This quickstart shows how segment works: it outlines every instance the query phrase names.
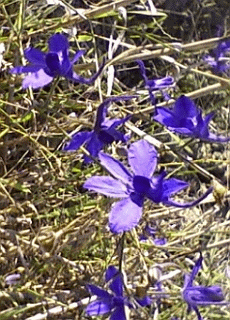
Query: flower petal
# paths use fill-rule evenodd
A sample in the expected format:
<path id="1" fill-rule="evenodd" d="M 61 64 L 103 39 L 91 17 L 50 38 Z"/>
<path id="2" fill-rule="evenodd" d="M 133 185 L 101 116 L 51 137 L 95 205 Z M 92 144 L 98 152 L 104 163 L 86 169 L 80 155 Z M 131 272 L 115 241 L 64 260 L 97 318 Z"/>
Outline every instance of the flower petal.
<path id="1" fill-rule="evenodd" d="M 48 45 L 49 43 L 49 48 L 50 52 L 55 52 L 57 53 L 61 51 L 67 50 L 69 48 L 69 44 L 67 38 L 63 35 L 59 33 L 57 33 L 55 34 L 49 38 Z"/>
<path id="2" fill-rule="evenodd" d="M 153 202 L 158 203 L 162 202 L 163 192 L 163 183 L 164 179 L 167 174 L 165 171 L 161 171 L 159 175 L 154 175 L 150 181 L 150 187 L 147 191 L 145 195 L 146 195 L 146 197 L 153 201 Z"/>
<path id="3" fill-rule="evenodd" d="M 151 305 L 152 301 L 152 300 L 149 296 L 145 296 L 142 298 L 137 298 L 135 299 L 140 306 L 143 307 L 150 305 Z"/>
<path id="4" fill-rule="evenodd" d="M 222 55 L 228 51 L 230 50 L 230 40 L 226 40 L 218 44 L 217 48 L 213 50 L 217 58 L 218 57 Z"/>
<path id="5" fill-rule="evenodd" d="M 162 185 L 162 190 L 163 194 L 162 195 L 162 199 L 167 199 L 172 195 L 182 190 L 187 187 L 188 187 L 189 184 L 187 182 L 177 179 L 173 178 L 169 178 L 171 179 L 163 180 Z"/>
<path id="6" fill-rule="evenodd" d="M 102 124 L 105 120 L 106 114 L 107 116 L 107 112 L 109 105 L 113 102 L 126 101 L 137 97 L 135 96 L 117 96 L 119 97 L 114 97 L 108 98 L 102 103 L 99 105 L 96 118 L 95 127 L 94 125 L 95 130 L 99 130 L 100 129 Z M 114 126 L 114 122 L 109 125 L 110 127 L 113 123 Z M 109 126 L 107 125 L 106 125 L 107 127 Z M 123 118 L 122 120 L 124 121 Z M 122 121 L 121 123 L 123 123 Z M 117 125 L 119 125 L 118 123 Z"/>
<path id="7" fill-rule="evenodd" d="M 224 300 L 224 296 L 222 290 L 222 288 L 218 286 L 202 287 L 201 285 L 199 292 L 200 290 L 200 297 L 197 297 L 196 295 L 194 299 L 199 301 L 199 305 L 207 305 L 207 303 L 214 304 L 218 304 L 218 303 L 223 301 Z M 200 298 L 201 298 L 202 301 L 200 301 Z"/>
<path id="8" fill-rule="evenodd" d="M 136 60 L 137 64 L 138 63 L 140 70 L 142 76 L 145 82 L 145 85 L 148 80 L 146 73 L 145 66 L 142 60 Z"/>
<path id="9" fill-rule="evenodd" d="M 119 131 L 114 128 L 110 128 L 106 130 L 101 130 L 99 133 L 100 137 L 101 137 L 100 139 L 104 141 L 107 144 L 109 144 L 113 142 L 114 141 L 118 142 L 119 141 L 126 142 L 128 140 L 128 136 Z"/>
<path id="10" fill-rule="evenodd" d="M 215 115 L 215 112 L 211 112 L 205 116 L 204 120 L 203 120 L 206 126 L 208 126 L 209 123 Z"/>
<path id="11" fill-rule="evenodd" d="M 222 290 L 219 286 L 212 286 L 208 287 L 202 286 L 193 286 L 191 287 L 187 287 L 183 292 L 183 297 L 186 302 L 191 306 L 193 306 L 202 305 L 200 306 L 219 304 L 223 304 L 224 296 Z"/>
<path id="12" fill-rule="evenodd" d="M 174 78 L 170 77 L 158 78 L 152 79 L 148 79 L 146 73 L 145 65 L 144 65 L 143 61 L 139 60 L 135 61 L 138 63 L 140 70 L 142 76 L 144 80 L 146 88 L 149 89 L 150 99 L 153 104 L 155 100 L 153 93 L 152 92 L 152 91 L 157 90 L 161 90 L 168 87 L 173 85 L 174 81 Z"/>
<path id="13" fill-rule="evenodd" d="M 103 129 L 99 131 L 97 131 L 98 138 L 101 142 L 103 145 L 107 145 L 112 144 L 115 140 L 114 136 L 113 135 L 112 136 L 113 132 L 111 133 L 107 131 L 109 130 Z"/>
<path id="14" fill-rule="evenodd" d="M 122 297 L 123 295 L 123 275 L 119 273 L 115 278 L 114 276 L 114 278 L 109 286 L 111 290 L 115 293 L 116 296 Z"/>
<path id="15" fill-rule="evenodd" d="M 217 66 L 217 62 L 214 57 L 213 57 L 209 55 L 205 55 L 202 59 L 203 60 L 211 66 L 211 67 L 216 68 Z"/>
<path id="16" fill-rule="evenodd" d="M 180 134 L 192 135 L 193 133 L 194 125 L 191 119 L 183 118 L 179 118 L 177 114 L 176 116 L 172 111 L 162 107 L 158 107 L 155 112 L 156 112 L 155 116 L 152 118 L 156 121 L 167 127 L 168 127 L 168 129 L 174 132 L 176 132 Z"/>
<path id="17" fill-rule="evenodd" d="M 128 161 L 135 175 L 143 176 L 149 178 L 150 178 L 155 170 L 157 163 L 157 152 L 154 146 L 150 145 L 146 140 L 142 139 L 132 144 L 131 145 L 128 151 Z"/>
<path id="18" fill-rule="evenodd" d="M 113 205 L 109 215 L 109 225 L 111 232 L 115 233 L 119 233 L 130 230 L 136 226 L 138 224 L 142 214 L 142 206 L 140 206 L 136 203 L 132 201 L 130 197 L 123 199 Z M 142 198 L 142 202 L 143 204 L 143 200 Z"/>
<path id="19" fill-rule="evenodd" d="M 131 116 L 126 116 L 128 117 L 125 117 L 121 119 L 107 119 L 102 123 L 102 127 L 104 127 L 108 128 L 108 130 L 114 129 L 118 126 L 123 124 L 131 118 Z"/>
<path id="20" fill-rule="evenodd" d="M 92 157 L 97 158 L 100 151 L 103 148 L 104 144 L 99 138 L 97 134 L 94 131 L 93 133 L 87 144 L 86 148 L 88 152 L 89 152 Z M 89 163 L 93 160 L 86 156 L 84 156 L 85 162 L 85 163 Z"/>
<path id="21" fill-rule="evenodd" d="M 149 88 L 151 91 L 156 90 L 161 90 L 173 85 L 175 79 L 169 76 L 168 77 L 158 78 L 150 80 L 147 80 L 146 84 Z"/>
<path id="22" fill-rule="evenodd" d="M 188 287 L 193 285 L 192 284 L 202 265 L 203 258 L 201 254 L 200 255 L 200 256 L 198 260 L 196 262 L 192 270 L 191 275 L 190 275 L 188 280 L 184 286 L 184 287 Z"/>
<path id="23" fill-rule="evenodd" d="M 126 142 L 129 140 L 129 136 L 126 135 L 116 129 L 116 127 L 124 123 L 130 119 L 130 116 L 129 116 L 122 119 L 113 119 L 111 120 L 107 119 L 104 121 L 103 122 L 101 126 L 101 130 L 97 133 L 100 135 L 100 139 L 106 143 L 107 144 L 109 144 L 113 142 L 114 141 L 119 141 Z"/>
<path id="24" fill-rule="evenodd" d="M 46 64 L 48 68 L 49 73 L 53 76 L 60 75 L 61 69 L 60 61 L 57 53 L 53 52 L 46 54 Z"/>
<path id="25" fill-rule="evenodd" d="M 120 181 L 108 176 L 93 176 L 86 181 L 83 186 L 85 188 L 91 190 L 95 192 L 101 193 L 105 195 L 110 197 L 121 198 L 127 198 L 128 194 L 126 186 L 121 182 Z"/>
<path id="26" fill-rule="evenodd" d="M 177 100 L 174 106 L 173 112 L 175 116 L 179 117 L 180 118 L 193 118 L 197 116 L 199 112 L 198 108 L 196 106 L 192 100 L 187 97 L 183 95 L 177 99 Z"/>
<path id="27" fill-rule="evenodd" d="M 125 312 L 125 309 L 124 305 L 120 305 L 122 306 L 117 306 L 114 310 L 110 318 L 110 320 L 127 320 Z"/>
<path id="28" fill-rule="evenodd" d="M 10 286 L 10 285 L 14 285 L 17 284 L 21 277 L 21 274 L 17 273 L 13 274 L 11 274 L 7 276 L 6 275 L 5 282 L 6 284 Z"/>
<path id="29" fill-rule="evenodd" d="M 154 120 L 167 126 L 169 126 L 171 122 L 174 118 L 175 117 L 174 113 L 170 110 L 166 108 L 162 107 L 156 107 L 155 112 L 155 116 L 153 118 Z"/>
<path id="30" fill-rule="evenodd" d="M 36 65 L 40 65 L 44 67 L 45 67 L 45 58 L 46 54 L 41 51 L 38 49 L 37 49 L 30 47 L 31 48 L 27 48 L 24 52 L 26 59 L 31 63 Z"/>
<path id="31" fill-rule="evenodd" d="M 22 83 L 22 86 L 24 89 L 29 87 L 29 86 L 35 89 L 48 85 L 53 79 L 54 78 L 45 73 L 46 72 L 42 69 L 41 69 L 38 71 L 30 74 L 25 77 Z"/>
<path id="32" fill-rule="evenodd" d="M 102 315 L 111 312 L 112 306 L 110 302 L 97 300 L 95 301 L 90 303 L 86 308 L 86 310 L 85 310 L 88 315 L 93 316 Z"/>
<path id="33" fill-rule="evenodd" d="M 119 274 L 119 272 L 117 268 L 113 266 L 109 266 L 106 271 L 105 276 L 105 281 L 107 282 L 109 281 L 114 277 Z"/>
<path id="34" fill-rule="evenodd" d="M 94 127 L 95 131 L 100 130 L 102 124 L 105 119 L 106 115 L 107 115 L 108 107 L 113 100 L 112 98 L 109 98 L 104 101 L 104 102 L 100 104 L 97 110 L 96 119 Z"/>
<path id="35" fill-rule="evenodd" d="M 87 289 L 89 290 L 92 295 L 96 295 L 98 298 L 103 299 L 109 299 L 113 296 L 110 294 L 105 290 L 100 288 L 100 287 L 93 285 L 89 284 L 88 286 L 87 284 Z"/>
<path id="36" fill-rule="evenodd" d="M 99 158 L 101 162 L 101 163 L 109 173 L 115 177 L 115 178 L 120 180 L 121 181 L 125 184 L 130 184 L 132 180 L 132 176 L 130 173 L 123 164 L 119 161 L 108 155 L 101 152 L 99 154 Z"/>
<path id="37" fill-rule="evenodd" d="M 193 268 L 190 276 L 190 280 L 188 284 L 188 286 L 191 286 L 193 282 L 193 281 L 198 273 L 202 265 L 203 258 L 201 252 L 200 255 L 199 260 L 198 258 Z"/>
<path id="38" fill-rule="evenodd" d="M 230 141 L 230 137 L 225 137 L 221 135 L 217 135 L 213 133 L 211 133 L 209 132 L 208 136 L 203 140 L 217 143 L 225 143 Z"/>
<path id="39" fill-rule="evenodd" d="M 162 246 L 166 244 L 167 243 L 167 239 L 165 238 L 157 238 L 155 239 L 154 240 L 154 244 L 158 246 Z"/>
<path id="40" fill-rule="evenodd" d="M 209 131 L 208 127 L 209 123 L 214 116 L 216 114 L 213 112 L 209 113 L 204 119 L 202 118 L 201 113 L 197 116 L 197 125 L 195 129 L 195 133 L 198 138 L 202 139 L 206 139 L 209 135 Z"/>
<path id="41" fill-rule="evenodd" d="M 68 74 L 71 74 L 73 72 L 72 69 L 72 64 L 69 59 L 68 52 L 67 48 L 66 50 L 62 51 L 62 52 L 61 56 L 59 53 L 60 58 L 59 58 L 61 62 L 60 75 L 64 77 L 68 77 Z"/>
<path id="42" fill-rule="evenodd" d="M 32 73 L 37 72 L 43 67 L 36 65 L 29 65 L 25 66 L 18 66 L 11 69 L 10 72 L 12 74 L 28 73 Z"/>
<path id="43" fill-rule="evenodd" d="M 81 146 L 83 144 L 92 137 L 93 132 L 78 132 L 72 136 L 71 140 L 66 143 L 63 149 L 65 151 L 74 151 L 78 150 Z"/>

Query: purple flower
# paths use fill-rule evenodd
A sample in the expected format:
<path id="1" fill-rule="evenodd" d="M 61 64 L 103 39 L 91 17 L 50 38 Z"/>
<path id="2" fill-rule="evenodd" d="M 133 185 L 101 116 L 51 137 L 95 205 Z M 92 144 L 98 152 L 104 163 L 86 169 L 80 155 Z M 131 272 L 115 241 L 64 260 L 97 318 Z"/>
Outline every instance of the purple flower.
<path id="1" fill-rule="evenodd" d="M 31 63 L 26 66 L 18 66 L 10 70 L 11 74 L 29 73 L 24 79 L 22 85 L 24 89 L 30 86 L 35 89 L 42 87 L 48 84 L 52 81 L 54 77 L 61 76 L 66 78 L 72 81 L 85 84 L 90 84 L 94 82 L 101 72 L 103 68 L 104 64 L 101 65 L 98 71 L 90 78 L 84 78 L 76 74 L 73 70 L 73 64 L 78 61 L 85 51 L 81 50 L 77 52 L 70 62 L 69 55 L 69 44 L 66 37 L 61 34 L 57 33 L 50 37 L 48 44 L 49 44 L 49 52 L 45 53 L 37 49 L 30 47 L 24 51 L 25 57 Z"/>
<path id="2" fill-rule="evenodd" d="M 144 241 L 148 239 L 148 237 L 151 237 L 153 240 L 155 245 L 160 245 L 158 246 L 165 245 L 167 243 L 167 239 L 165 238 L 160 238 L 156 237 L 157 229 L 157 227 L 149 224 L 147 224 L 144 229 L 144 233 L 140 235 L 140 241 Z"/>
<path id="3" fill-rule="evenodd" d="M 166 244 L 167 243 L 167 239 L 165 238 L 155 238 L 154 241 L 155 245 L 161 246 Z"/>
<path id="4" fill-rule="evenodd" d="M 185 281 L 183 290 L 182 294 L 184 299 L 188 305 L 188 314 L 192 309 L 196 312 L 198 319 L 198 320 L 202 320 L 203 319 L 198 309 L 198 306 L 203 306 L 221 304 L 219 305 L 228 304 L 222 300 L 224 300 L 223 292 L 222 294 L 222 289 L 218 286 L 208 286 L 210 287 L 202 286 L 194 286 L 193 283 L 194 279 L 198 272 L 201 267 L 203 258 L 200 254 L 200 257 L 195 264 L 192 271 L 190 275 L 185 275 Z"/>
<path id="5" fill-rule="evenodd" d="M 146 89 L 148 89 L 150 97 L 151 102 L 154 106 L 155 102 L 155 97 L 153 93 L 154 91 L 166 89 L 174 84 L 174 78 L 169 76 L 168 77 L 152 79 L 150 81 L 147 77 L 145 67 L 143 61 L 139 60 L 135 61 L 138 63 L 140 70 L 142 76 L 144 80 Z"/>
<path id="6" fill-rule="evenodd" d="M 202 115 L 202 110 L 197 108 L 195 104 L 187 96 L 181 95 L 177 100 L 172 110 L 166 108 L 160 107 L 156 108 L 156 113 L 153 119 L 158 122 L 165 126 L 170 130 L 177 133 L 189 136 L 203 140 L 213 142 L 222 143 L 230 141 L 230 137 L 226 137 L 209 132 L 208 126 L 210 122 L 214 115 L 214 111 L 210 113 L 203 118 Z"/>
<path id="7" fill-rule="evenodd" d="M 110 313 L 111 315 L 110 320 L 126 320 L 125 307 L 132 309 L 134 306 L 127 297 L 123 295 L 124 286 L 123 279 L 123 275 L 113 266 L 109 266 L 106 272 L 105 277 L 106 282 L 110 282 L 109 287 L 110 291 L 107 291 L 98 287 L 94 285 L 88 285 L 88 288 L 91 293 L 92 294 L 97 296 L 97 300 L 89 304 L 86 309 L 86 313 L 91 316 L 95 316 L 102 315 Z M 150 301 L 149 298 L 144 297 L 144 298 L 140 300 L 140 305 L 144 306 L 148 305 Z"/>
<path id="8" fill-rule="evenodd" d="M 106 118 L 107 112 L 108 107 L 111 102 L 115 102 L 129 100 L 136 97 L 134 96 L 122 96 L 118 97 L 112 97 L 107 99 L 98 107 L 95 124 L 93 130 L 89 132 L 80 132 L 76 133 L 68 143 L 64 146 L 63 150 L 68 151 L 76 151 L 79 147 L 85 143 L 87 144 L 86 148 L 93 157 L 97 157 L 100 150 L 106 145 L 110 144 L 114 141 L 119 141 L 126 142 L 129 138 L 122 133 L 116 130 L 116 127 L 126 122 L 131 116 L 126 117 L 122 119 L 116 119 L 110 120 Z M 85 156 L 84 158 L 86 163 L 93 161 L 89 157 Z"/>
<path id="9" fill-rule="evenodd" d="M 213 54 L 211 55 L 207 55 L 203 57 L 203 60 L 209 64 L 212 68 L 214 72 L 215 73 L 219 74 L 226 71 L 230 68 L 229 59 L 230 58 L 225 57 L 225 53 L 230 50 L 230 40 L 225 41 L 221 42 L 216 46 L 218 47 L 213 50 Z"/>
<path id="10" fill-rule="evenodd" d="M 6 275 L 5 281 L 7 285 L 13 285 L 17 284 L 21 277 L 21 274 L 15 273 L 16 274 L 11 274 L 7 276 Z"/>
<path id="11" fill-rule="evenodd" d="M 108 155 L 103 153 L 99 153 L 99 158 L 102 164 L 113 177 L 103 176 L 94 176 L 88 179 L 84 184 L 84 188 L 98 192 L 110 197 L 121 198 L 123 199 L 113 205 L 109 215 L 109 224 L 111 232 L 118 233 L 129 230 L 137 225 L 141 217 L 143 204 L 146 197 L 156 203 L 162 203 L 166 205 L 172 205 L 177 207 L 186 208 L 196 205 L 208 195 L 212 191 L 212 187 L 199 199 L 189 203 L 178 203 L 170 199 L 172 195 L 188 186 L 186 182 L 173 178 L 165 179 L 166 172 L 162 171 L 159 175 L 152 177 L 157 165 L 157 153 L 154 147 L 144 140 L 140 140 L 130 145 L 128 152 L 128 161 L 133 173 L 130 172 L 122 163 Z"/>

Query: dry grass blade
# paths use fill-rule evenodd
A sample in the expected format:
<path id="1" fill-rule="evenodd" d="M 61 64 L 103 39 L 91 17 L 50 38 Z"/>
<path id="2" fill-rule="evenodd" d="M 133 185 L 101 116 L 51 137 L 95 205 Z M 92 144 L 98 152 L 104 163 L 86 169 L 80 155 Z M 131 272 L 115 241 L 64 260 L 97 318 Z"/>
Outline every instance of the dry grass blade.
<path id="1" fill-rule="evenodd" d="M 98 7 L 91 9 L 86 10 L 83 12 L 84 11 L 79 11 L 78 15 L 71 17 L 69 17 L 63 21 L 54 24 L 35 31 L 30 32 L 30 36 L 34 36 L 43 33 L 48 32 L 54 30 L 58 28 L 63 28 L 68 27 L 74 24 L 82 22 L 85 20 L 89 19 L 90 20 L 96 18 L 101 15 L 109 12 L 110 11 L 117 11 L 119 7 L 123 6 L 124 7 L 136 2 L 136 0 L 120 0 L 118 1 L 114 1 L 108 4 L 102 5 Z"/>

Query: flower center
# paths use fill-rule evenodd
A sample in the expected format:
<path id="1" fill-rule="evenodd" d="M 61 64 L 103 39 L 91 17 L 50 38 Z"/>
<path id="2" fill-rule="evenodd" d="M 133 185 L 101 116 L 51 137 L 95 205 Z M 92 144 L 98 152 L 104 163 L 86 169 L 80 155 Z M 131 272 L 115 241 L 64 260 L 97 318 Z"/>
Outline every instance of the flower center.
<path id="1" fill-rule="evenodd" d="M 133 186 L 135 190 L 136 193 L 144 195 L 142 194 L 144 194 L 149 190 L 150 186 L 150 180 L 148 178 L 141 176 L 136 175 L 135 177 L 134 175 L 133 182 Z"/>
<path id="2" fill-rule="evenodd" d="M 52 53 L 47 53 L 46 58 L 46 62 L 50 75 L 53 76 L 58 75 L 60 72 L 60 63 L 59 58 L 57 53 L 54 53 L 50 52 Z"/>
<path id="3" fill-rule="evenodd" d="M 121 296 L 114 296 L 112 300 L 113 300 L 113 305 L 116 306 L 120 306 L 124 305 L 124 298 Z"/>
<path id="4" fill-rule="evenodd" d="M 114 137 L 107 132 L 105 131 L 107 130 L 101 130 L 98 132 L 98 136 L 99 140 L 105 144 L 110 144 L 114 141 Z"/>

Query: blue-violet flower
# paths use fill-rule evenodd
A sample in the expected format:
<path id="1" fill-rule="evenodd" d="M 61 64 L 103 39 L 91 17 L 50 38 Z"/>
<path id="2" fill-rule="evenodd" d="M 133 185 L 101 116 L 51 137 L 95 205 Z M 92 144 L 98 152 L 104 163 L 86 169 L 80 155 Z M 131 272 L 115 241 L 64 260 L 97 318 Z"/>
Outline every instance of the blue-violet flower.
<path id="1" fill-rule="evenodd" d="M 31 63 L 26 66 L 18 66 L 10 70 L 11 74 L 29 73 L 24 79 L 22 85 L 24 89 L 30 86 L 35 89 L 42 87 L 48 84 L 52 81 L 54 77 L 61 76 L 66 78 L 72 81 L 85 84 L 89 84 L 93 83 L 100 74 L 103 68 L 104 62 L 100 67 L 98 71 L 90 78 L 84 78 L 76 74 L 73 70 L 73 64 L 79 60 L 82 55 L 84 55 L 85 51 L 81 50 L 77 52 L 70 62 L 69 55 L 69 44 L 67 39 L 63 34 L 56 33 L 50 37 L 48 42 L 49 46 L 49 52 L 45 53 L 37 49 L 31 47 L 27 48 L 24 52 L 26 59 Z"/>
<path id="2" fill-rule="evenodd" d="M 174 132 L 207 141 L 212 142 L 222 143 L 230 141 L 230 137 L 226 137 L 209 132 L 208 126 L 215 113 L 214 112 L 208 113 L 203 119 L 202 114 L 202 110 L 197 108 L 193 101 L 186 96 L 182 95 L 176 101 L 172 110 L 162 107 L 157 107 L 155 111 L 155 115 L 153 119 L 158 122 L 165 126 L 170 130 Z"/>
<path id="3" fill-rule="evenodd" d="M 86 143 L 86 148 L 93 157 L 97 157 L 100 150 L 106 145 L 110 144 L 114 141 L 119 141 L 126 142 L 130 138 L 116 129 L 116 127 L 126 122 L 130 117 L 128 116 L 122 119 L 114 119 L 110 120 L 106 118 L 107 112 L 108 107 L 110 103 L 115 102 L 129 100 L 136 96 L 121 96 L 119 97 L 112 97 L 107 99 L 98 107 L 95 124 L 93 130 L 89 132 L 79 132 L 73 135 L 72 139 L 64 146 L 63 151 L 75 151 L 80 148 L 80 146 Z M 92 161 L 88 156 L 84 156 L 85 163 L 88 163 Z"/>
<path id="4" fill-rule="evenodd" d="M 177 207 L 186 208 L 196 205 L 210 193 L 212 192 L 212 188 L 208 189 L 206 193 L 198 199 L 189 203 L 178 203 L 170 199 L 172 195 L 188 186 L 186 182 L 173 178 L 165 179 L 166 172 L 162 171 L 159 175 L 152 177 L 157 165 L 157 152 L 154 147 L 144 140 L 140 140 L 130 145 L 128 152 L 128 161 L 133 173 L 132 173 L 119 161 L 108 155 L 101 152 L 99 154 L 99 158 L 102 165 L 113 177 L 105 176 L 94 176 L 88 179 L 84 184 L 84 188 L 98 192 L 110 197 L 121 198 L 123 199 L 113 205 L 109 215 L 109 222 L 110 230 L 114 233 L 118 233 L 130 230 L 138 224 L 141 217 L 143 204 L 146 197 L 156 203 L 162 203 L 166 205 L 172 205 Z"/>
<path id="5" fill-rule="evenodd" d="M 17 273 L 13 274 L 11 274 L 7 276 L 6 275 L 5 282 L 6 284 L 10 286 L 10 285 L 14 285 L 18 283 L 21 277 L 21 274 Z"/>
<path id="6" fill-rule="evenodd" d="M 224 295 L 223 297 L 222 289 L 218 286 L 195 286 L 194 287 L 193 282 L 198 272 L 201 267 L 203 258 L 202 258 L 201 254 L 200 257 L 196 262 L 190 275 L 185 275 L 185 281 L 183 290 L 182 294 L 184 299 L 188 305 L 188 314 L 192 309 L 196 312 L 198 319 L 198 320 L 202 320 L 203 319 L 198 309 L 198 306 L 219 305 L 223 305 L 228 303 L 224 301 Z"/>
<path id="7" fill-rule="evenodd" d="M 139 240 L 141 241 L 145 241 L 150 237 L 153 241 L 155 245 L 160 245 L 158 246 L 165 245 L 167 243 L 167 239 L 166 238 L 162 238 L 156 237 L 156 234 L 158 230 L 157 227 L 150 224 L 147 224 L 144 229 L 143 232 L 144 230 L 143 234 L 140 235 Z"/>
<path id="8" fill-rule="evenodd" d="M 142 60 L 137 60 L 136 62 L 138 63 L 142 77 L 143 77 L 146 89 L 150 92 L 149 93 L 150 99 L 152 104 L 155 105 L 156 101 L 155 97 L 153 92 L 159 90 L 162 92 L 162 90 L 167 88 L 173 86 L 174 82 L 174 78 L 169 76 L 162 78 L 151 79 L 151 80 L 147 78 L 145 66 Z"/>
<path id="9" fill-rule="evenodd" d="M 230 40 L 226 40 L 228 41 L 223 41 L 219 43 L 217 47 L 213 50 L 212 55 L 207 55 L 203 57 L 203 60 L 209 64 L 212 68 L 214 73 L 219 74 L 220 74 L 227 71 L 230 67 L 229 58 L 225 56 L 226 52 L 230 51 Z"/>
<path id="10" fill-rule="evenodd" d="M 133 303 L 130 302 L 129 298 L 123 295 L 124 285 L 123 279 L 123 275 L 113 266 L 109 266 L 106 272 L 105 277 L 106 282 L 109 283 L 110 292 L 109 292 L 94 285 L 88 285 L 88 288 L 91 293 L 92 294 L 97 296 L 97 300 L 92 302 L 88 305 L 86 309 L 86 313 L 91 316 L 95 316 L 107 314 L 111 313 L 110 320 L 126 320 L 126 316 L 125 307 L 132 309 L 135 307 Z M 150 302 L 150 298 L 144 297 L 141 301 L 140 306 L 147 306 Z"/>

